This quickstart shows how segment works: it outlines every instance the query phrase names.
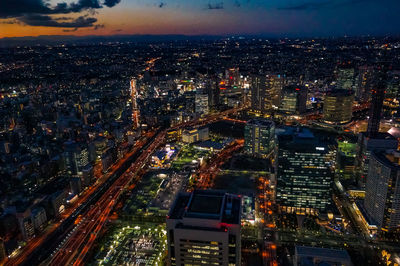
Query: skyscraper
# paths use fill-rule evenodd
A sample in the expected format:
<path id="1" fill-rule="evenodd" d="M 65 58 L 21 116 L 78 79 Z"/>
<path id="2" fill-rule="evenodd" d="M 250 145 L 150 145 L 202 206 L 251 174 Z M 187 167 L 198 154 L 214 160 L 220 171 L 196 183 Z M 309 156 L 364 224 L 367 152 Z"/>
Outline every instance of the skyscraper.
<path id="1" fill-rule="evenodd" d="M 374 87 L 371 91 L 372 99 L 372 105 L 370 108 L 369 118 L 367 131 L 359 134 L 357 150 L 357 155 L 356 166 L 360 180 L 364 185 L 365 181 L 365 178 L 368 172 L 368 165 L 371 152 L 375 150 L 396 149 L 398 145 L 397 141 L 394 137 L 387 133 L 380 133 L 379 129 L 385 91 L 388 66 L 384 63 L 379 65 L 374 82 Z"/>
<path id="2" fill-rule="evenodd" d="M 375 82 L 375 87 L 371 90 L 372 98 L 372 104 L 370 108 L 369 119 L 368 123 L 367 134 L 370 137 L 376 137 L 379 131 L 380 121 L 384 98 L 387 79 L 387 72 L 386 74 L 387 69 L 383 66 L 384 69 L 379 69 Z"/>
<path id="3" fill-rule="evenodd" d="M 132 119 L 133 129 L 138 129 L 139 127 L 139 109 L 137 103 L 137 94 L 138 96 L 137 88 L 137 84 L 135 79 L 132 79 L 130 82 L 130 92 L 132 104 Z"/>
<path id="4" fill-rule="evenodd" d="M 377 132 L 374 137 L 369 137 L 366 132 L 361 132 L 358 137 L 357 150 L 356 164 L 357 174 L 360 181 L 362 185 L 365 183 L 368 172 L 370 158 L 372 151 L 377 151 L 391 149 L 396 149 L 398 146 L 398 140 L 388 133 Z"/>
<path id="5" fill-rule="evenodd" d="M 64 144 L 65 148 L 64 155 L 64 160 L 66 169 L 68 173 L 74 175 L 81 174 L 84 167 L 89 164 L 89 153 L 87 147 L 80 145 L 79 144 L 75 142 L 70 141 L 65 143 Z"/>
<path id="6" fill-rule="evenodd" d="M 191 193 L 183 193 L 179 194 L 174 203 L 167 218 L 168 255 L 171 265 L 198 265 L 202 264 L 215 265 L 240 265 L 241 261 L 241 197 L 218 191 L 206 190 L 208 191 L 195 191 Z"/>
<path id="7" fill-rule="evenodd" d="M 204 93 L 203 89 L 199 88 L 196 90 L 195 101 L 195 111 L 197 114 L 204 115 L 208 114 L 209 110 L 209 107 L 208 94 Z"/>
<path id="8" fill-rule="evenodd" d="M 244 137 L 245 135 L 245 144 L 244 146 L 245 152 L 254 156 L 258 156 L 263 157 L 268 155 L 274 149 L 275 145 L 275 126 L 274 122 L 266 119 L 254 119 L 246 122 Z"/>
<path id="9" fill-rule="evenodd" d="M 227 86 L 239 86 L 240 84 L 240 77 L 239 68 L 230 68 L 225 71 L 225 78 L 227 82 Z"/>
<path id="10" fill-rule="evenodd" d="M 337 67 L 337 87 L 349 90 L 354 90 L 354 80 L 355 74 L 354 69 L 351 64 L 350 64 L 346 62 L 341 64 Z"/>
<path id="11" fill-rule="evenodd" d="M 282 97 L 280 106 L 279 110 L 284 113 L 289 114 L 300 114 L 305 112 L 306 110 L 307 96 L 307 88 L 303 86 L 299 86 L 289 85 L 291 86 L 286 86 L 282 91 Z"/>
<path id="12" fill-rule="evenodd" d="M 284 77 L 280 75 L 266 74 L 268 75 L 257 75 L 252 77 L 251 92 L 251 106 L 252 110 L 258 112 L 263 113 L 279 107 L 281 98 L 281 93 L 284 83 Z"/>
<path id="13" fill-rule="evenodd" d="M 386 151 L 372 152 L 366 186 L 366 195 L 364 204 L 367 214 L 372 222 L 376 224 L 379 230 L 390 231 L 400 230 L 400 152 L 392 150 L 390 151 Z"/>
<path id="14" fill-rule="evenodd" d="M 302 128 L 297 130 L 290 128 L 285 133 L 278 135 L 277 177 L 276 196 L 276 202 L 283 211 L 314 214 L 320 212 L 326 212 L 331 204 L 331 186 L 333 179 L 333 175 L 331 170 L 332 162 L 332 155 L 326 142 L 319 139 L 312 132 L 306 128 Z"/>
<path id="15" fill-rule="evenodd" d="M 357 88 L 355 94 L 356 99 L 361 102 L 365 102 L 369 99 L 371 91 L 372 86 L 373 68 L 372 66 L 371 66 L 364 65 L 359 67 L 358 80 Z"/>
<path id="16" fill-rule="evenodd" d="M 335 89 L 327 92 L 324 100 L 323 115 L 323 120 L 327 123 L 337 124 L 341 124 L 346 123 L 350 121 L 352 117 L 352 109 L 354 98 L 354 92 L 349 90 L 339 89 Z"/>
<path id="17" fill-rule="evenodd" d="M 206 86 L 206 90 L 208 94 L 209 104 L 209 108 L 213 110 L 217 110 L 219 108 L 220 100 L 220 92 L 218 80 L 216 77 L 211 77 L 207 82 Z"/>

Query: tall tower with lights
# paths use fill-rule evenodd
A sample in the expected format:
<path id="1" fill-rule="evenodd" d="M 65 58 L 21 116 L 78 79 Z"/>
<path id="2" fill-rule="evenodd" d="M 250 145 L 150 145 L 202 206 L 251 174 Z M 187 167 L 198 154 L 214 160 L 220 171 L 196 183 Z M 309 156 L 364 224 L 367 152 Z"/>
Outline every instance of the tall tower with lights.
<path id="1" fill-rule="evenodd" d="M 130 84 L 130 92 L 132 103 L 132 113 L 133 127 L 134 129 L 138 129 L 139 127 L 139 109 L 137 103 L 137 94 L 138 96 L 137 88 L 136 79 L 131 79 Z"/>

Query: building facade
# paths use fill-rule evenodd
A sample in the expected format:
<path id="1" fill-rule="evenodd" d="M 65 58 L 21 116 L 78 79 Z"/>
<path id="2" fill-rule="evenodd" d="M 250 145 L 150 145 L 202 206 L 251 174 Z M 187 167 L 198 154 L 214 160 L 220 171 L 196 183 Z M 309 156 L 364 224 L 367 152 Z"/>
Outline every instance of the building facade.
<path id="1" fill-rule="evenodd" d="M 326 212 L 331 204 L 331 186 L 333 181 L 332 166 L 332 157 L 334 156 L 325 142 L 319 140 L 312 132 L 305 128 L 301 128 L 295 132 L 278 136 L 277 173 L 276 202 L 281 209 L 288 212 L 305 213 L 315 214 L 321 212 Z"/>
<path id="2" fill-rule="evenodd" d="M 323 118 L 326 123 L 335 124 L 342 124 L 350 122 L 352 115 L 352 110 L 354 99 L 354 92 L 350 90 L 337 89 L 327 92 L 324 101 L 323 114 Z"/>
<path id="3" fill-rule="evenodd" d="M 208 191 L 195 191 L 191 193 L 183 193 L 179 194 L 174 203 L 167 218 L 168 253 L 169 259 L 171 265 L 198 265 L 202 264 L 209 265 L 240 265 L 241 261 L 241 197 L 219 191 L 206 190 Z"/>
<path id="4" fill-rule="evenodd" d="M 301 114 L 305 112 L 306 112 L 307 96 L 307 88 L 303 86 L 288 86 L 282 89 L 282 97 L 280 106 L 279 110 L 284 113 L 289 114 Z"/>
<path id="5" fill-rule="evenodd" d="M 251 92 L 251 106 L 252 110 L 256 112 L 263 113 L 278 108 L 280 104 L 281 98 L 281 92 L 284 85 L 284 77 L 280 75 L 267 74 L 269 75 L 258 75 L 252 77 Z"/>
<path id="6" fill-rule="evenodd" d="M 207 127 L 201 127 L 197 128 L 192 128 L 183 130 L 182 135 L 182 142 L 187 143 L 192 143 L 200 141 L 204 141 L 209 139 L 209 128 Z"/>
<path id="7" fill-rule="evenodd" d="M 246 122 L 244 137 L 245 135 L 245 143 L 244 148 L 245 152 L 254 156 L 263 157 L 267 155 L 273 151 L 275 146 L 275 125 L 273 121 L 264 119 L 254 119 Z"/>
<path id="8" fill-rule="evenodd" d="M 364 203 L 365 209 L 371 221 L 376 224 L 378 230 L 389 231 L 393 231 L 400 230 L 400 152 L 392 150 L 387 150 L 389 151 L 372 152 L 366 186 L 366 195 Z"/>

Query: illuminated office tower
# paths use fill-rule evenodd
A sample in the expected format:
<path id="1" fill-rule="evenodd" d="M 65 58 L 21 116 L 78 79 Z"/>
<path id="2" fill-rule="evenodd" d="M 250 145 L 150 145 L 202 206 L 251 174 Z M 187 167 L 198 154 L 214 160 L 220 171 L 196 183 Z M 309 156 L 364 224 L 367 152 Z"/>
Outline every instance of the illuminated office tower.
<path id="1" fill-rule="evenodd" d="M 390 150 L 386 151 L 374 151 L 371 156 L 367 181 L 366 186 L 366 195 L 364 203 L 365 209 L 370 220 L 377 226 L 378 230 L 389 231 L 393 231 L 400 230 L 400 155 L 399 151 Z"/>
<path id="2" fill-rule="evenodd" d="M 350 122 L 352 115 L 352 110 L 354 98 L 354 92 L 349 90 L 340 89 L 336 89 L 330 91 L 326 93 L 324 101 L 323 114 L 323 118 L 326 123 L 337 124 L 342 124 Z"/>
<path id="3" fill-rule="evenodd" d="M 240 86 L 240 77 L 239 68 L 229 68 L 231 69 L 227 69 L 225 72 L 226 85 L 229 86 L 233 87 L 234 86 Z"/>
<path id="4" fill-rule="evenodd" d="M 269 120 L 263 119 L 254 119 L 246 122 L 244 137 L 245 135 L 245 143 L 244 148 L 246 153 L 256 156 L 262 157 L 266 156 L 271 152 L 272 152 L 275 146 L 275 126 L 274 122 Z"/>
<path id="5" fill-rule="evenodd" d="M 373 71 L 373 67 L 371 66 L 364 65 L 359 67 L 358 81 L 358 85 L 356 89 L 355 96 L 356 99 L 361 102 L 365 102 L 368 101 L 371 94 L 372 85 Z"/>
<path id="6" fill-rule="evenodd" d="M 241 198 L 235 195 L 229 194 L 219 191 L 205 190 L 207 191 L 195 191 L 191 193 L 180 193 L 176 199 L 170 211 L 166 221 L 168 242 L 168 252 L 169 260 L 171 265 L 241 265 Z"/>
<path id="7" fill-rule="evenodd" d="M 390 76 L 389 80 L 388 87 L 386 95 L 387 98 L 396 98 L 398 101 L 400 98 L 400 71 L 396 70 L 398 71 L 391 71 L 389 76 Z"/>
<path id="8" fill-rule="evenodd" d="M 282 91 L 282 95 L 280 107 L 280 111 L 287 114 L 301 114 L 305 112 L 306 112 L 307 94 L 307 88 L 303 86 L 295 86 L 291 85 L 291 86 L 284 87 Z"/>
<path id="9" fill-rule="evenodd" d="M 262 113 L 273 109 L 279 107 L 281 99 L 281 93 L 284 83 L 284 77 L 280 75 L 275 75 L 270 74 L 266 75 L 257 75 L 252 77 L 251 90 L 251 106 L 252 110 L 258 112 Z"/>
<path id="10" fill-rule="evenodd" d="M 377 150 L 396 149 L 398 146 L 398 141 L 394 137 L 387 133 L 379 132 L 380 121 L 385 93 L 387 74 L 387 70 L 385 66 L 384 69 L 379 69 L 376 74 L 377 74 L 374 81 L 374 88 L 371 90 L 372 104 L 370 109 L 368 125 L 367 131 L 359 134 L 357 150 L 357 157 L 356 164 L 359 180 L 364 184 L 368 171 L 368 166 L 370 155 L 373 150 Z"/>
<path id="11" fill-rule="evenodd" d="M 81 144 L 71 141 L 67 141 L 69 142 L 64 143 L 64 160 L 66 169 L 69 174 L 75 175 L 79 174 L 80 176 L 82 173 L 83 168 L 89 164 L 89 153 L 87 147 Z"/>
<path id="12" fill-rule="evenodd" d="M 204 115 L 208 114 L 209 110 L 209 107 L 208 94 L 204 93 L 203 89 L 198 88 L 196 91 L 195 100 L 195 111 L 197 114 Z"/>
<path id="13" fill-rule="evenodd" d="M 276 203 L 283 211 L 290 212 L 315 214 L 321 212 L 327 212 L 331 203 L 331 187 L 333 179 L 331 168 L 334 154 L 329 148 L 326 141 L 321 140 L 315 136 L 310 130 L 303 128 L 296 130 L 291 128 L 283 134 L 278 135 L 277 175 L 276 198 Z"/>
<path id="14" fill-rule="evenodd" d="M 354 69 L 350 64 L 344 63 L 337 67 L 337 87 L 349 90 L 354 90 L 354 80 L 355 74 Z"/>

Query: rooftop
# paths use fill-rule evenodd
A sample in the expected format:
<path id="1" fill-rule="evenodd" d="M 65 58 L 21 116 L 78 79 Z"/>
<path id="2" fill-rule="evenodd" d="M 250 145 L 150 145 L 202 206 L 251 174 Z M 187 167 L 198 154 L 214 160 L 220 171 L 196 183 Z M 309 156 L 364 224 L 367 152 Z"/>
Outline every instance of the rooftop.
<path id="1" fill-rule="evenodd" d="M 400 169 L 400 152 L 395 150 L 388 150 L 384 151 L 373 151 L 373 154 L 375 158 L 376 158 L 382 163 L 387 166 L 391 168 L 398 169 Z"/>
<path id="2" fill-rule="evenodd" d="M 193 218 L 204 219 L 219 220 L 222 222 L 235 224 L 240 222 L 240 197 L 235 195 L 228 194 L 222 191 L 214 190 L 197 190 L 191 193 L 183 193 L 179 194 L 170 212 L 169 217 L 171 219 Z"/>
<path id="3" fill-rule="evenodd" d="M 274 122 L 270 120 L 264 119 L 252 119 L 248 121 L 247 124 L 252 125 L 264 126 L 269 127 L 274 126 Z"/>
<path id="4" fill-rule="evenodd" d="M 312 247 L 302 246 L 296 246 L 295 249 L 296 249 L 296 253 L 300 256 L 315 257 L 323 257 L 330 258 L 338 260 L 347 260 L 351 261 L 350 257 L 346 250 L 342 250 L 323 248 Z"/>
<path id="5" fill-rule="evenodd" d="M 326 94 L 326 96 L 336 97 L 341 96 L 350 96 L 354 95 L 354 91 L 345 89 L 333 89 L 329 91 Z"/>

